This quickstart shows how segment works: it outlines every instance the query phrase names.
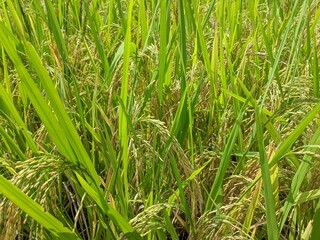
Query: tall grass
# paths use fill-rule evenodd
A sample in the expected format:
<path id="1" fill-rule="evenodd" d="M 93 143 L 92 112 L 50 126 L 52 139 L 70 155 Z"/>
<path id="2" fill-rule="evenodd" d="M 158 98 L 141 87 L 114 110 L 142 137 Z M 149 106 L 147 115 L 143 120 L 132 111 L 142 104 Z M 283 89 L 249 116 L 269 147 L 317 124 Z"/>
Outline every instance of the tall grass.
<path id="1" fill-rule="evenodd" d="M 252 239 L 320 239 L 319 146 L 320 142 L 319 113 L 319 1 L 247 1 L 195 0 L 189 1 L 103 0 L 35 1 L 7 0 L 0 3 L 0 210 L 0 239 Z"/>

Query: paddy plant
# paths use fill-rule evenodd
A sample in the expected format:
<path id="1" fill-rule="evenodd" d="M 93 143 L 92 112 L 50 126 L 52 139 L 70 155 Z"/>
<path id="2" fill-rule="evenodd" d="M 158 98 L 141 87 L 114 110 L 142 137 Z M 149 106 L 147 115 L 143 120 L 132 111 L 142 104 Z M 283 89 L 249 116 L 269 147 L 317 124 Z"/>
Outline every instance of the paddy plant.
<path id="1" fill-rule="evenodd" d="M 250 239 L 319 239 L 319 209 L 320 205 L 319 158 L 320 135 L 319 120 L 319 1 L 248 1 L 194 0 L 190 1 L 102 0 L 83 1 L 39 0 L 28 1 L 5 0 L 0 5 L 0 239 Z"/>

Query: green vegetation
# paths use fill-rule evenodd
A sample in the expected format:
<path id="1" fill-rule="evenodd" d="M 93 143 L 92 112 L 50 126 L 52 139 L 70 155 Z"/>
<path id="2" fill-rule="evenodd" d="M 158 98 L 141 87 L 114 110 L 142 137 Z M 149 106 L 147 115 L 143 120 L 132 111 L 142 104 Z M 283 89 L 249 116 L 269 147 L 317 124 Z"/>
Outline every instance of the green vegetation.
<path id="1" fill-rule="evenodd" d="M 319 56 L 320 36 L 320 1 L 212 0 L 126 0 L 3 0 L 0 6 L 0 239 L 263 239 L 320 239 L 320 119 Z"/>

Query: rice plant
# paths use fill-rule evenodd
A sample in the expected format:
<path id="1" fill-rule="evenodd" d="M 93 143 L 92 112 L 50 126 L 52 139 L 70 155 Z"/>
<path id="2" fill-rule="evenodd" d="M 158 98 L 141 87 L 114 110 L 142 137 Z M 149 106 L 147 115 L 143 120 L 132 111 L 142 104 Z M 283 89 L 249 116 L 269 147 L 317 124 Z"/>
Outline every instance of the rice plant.
<path id="1" fill-rule="evenodd" d="M 236 239 L 307 239 L 316 240 L 320 238 L 320 154 L 319 49 L 320 43 L 320 1 L 206 0 L 175 1 L 163 0 L 67 0 L 3 0 L 0 6 L 0 239 Z"/>

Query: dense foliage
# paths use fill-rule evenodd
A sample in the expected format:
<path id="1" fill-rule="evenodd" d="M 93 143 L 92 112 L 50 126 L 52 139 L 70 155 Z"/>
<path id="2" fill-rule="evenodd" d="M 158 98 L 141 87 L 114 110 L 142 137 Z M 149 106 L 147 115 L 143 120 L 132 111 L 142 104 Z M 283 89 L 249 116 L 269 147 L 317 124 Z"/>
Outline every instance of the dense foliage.
<path id="1" fill-rule="evenodd" d="M 166 0 L 3 0 L 0 6 L 0 239 L 268 239 L 320 239 L 320 179 L 319 167 L 320 121 L 319 59 L 320 30 L 319 25 L 320 9 L 318 0 L 251 0 Z"/>

